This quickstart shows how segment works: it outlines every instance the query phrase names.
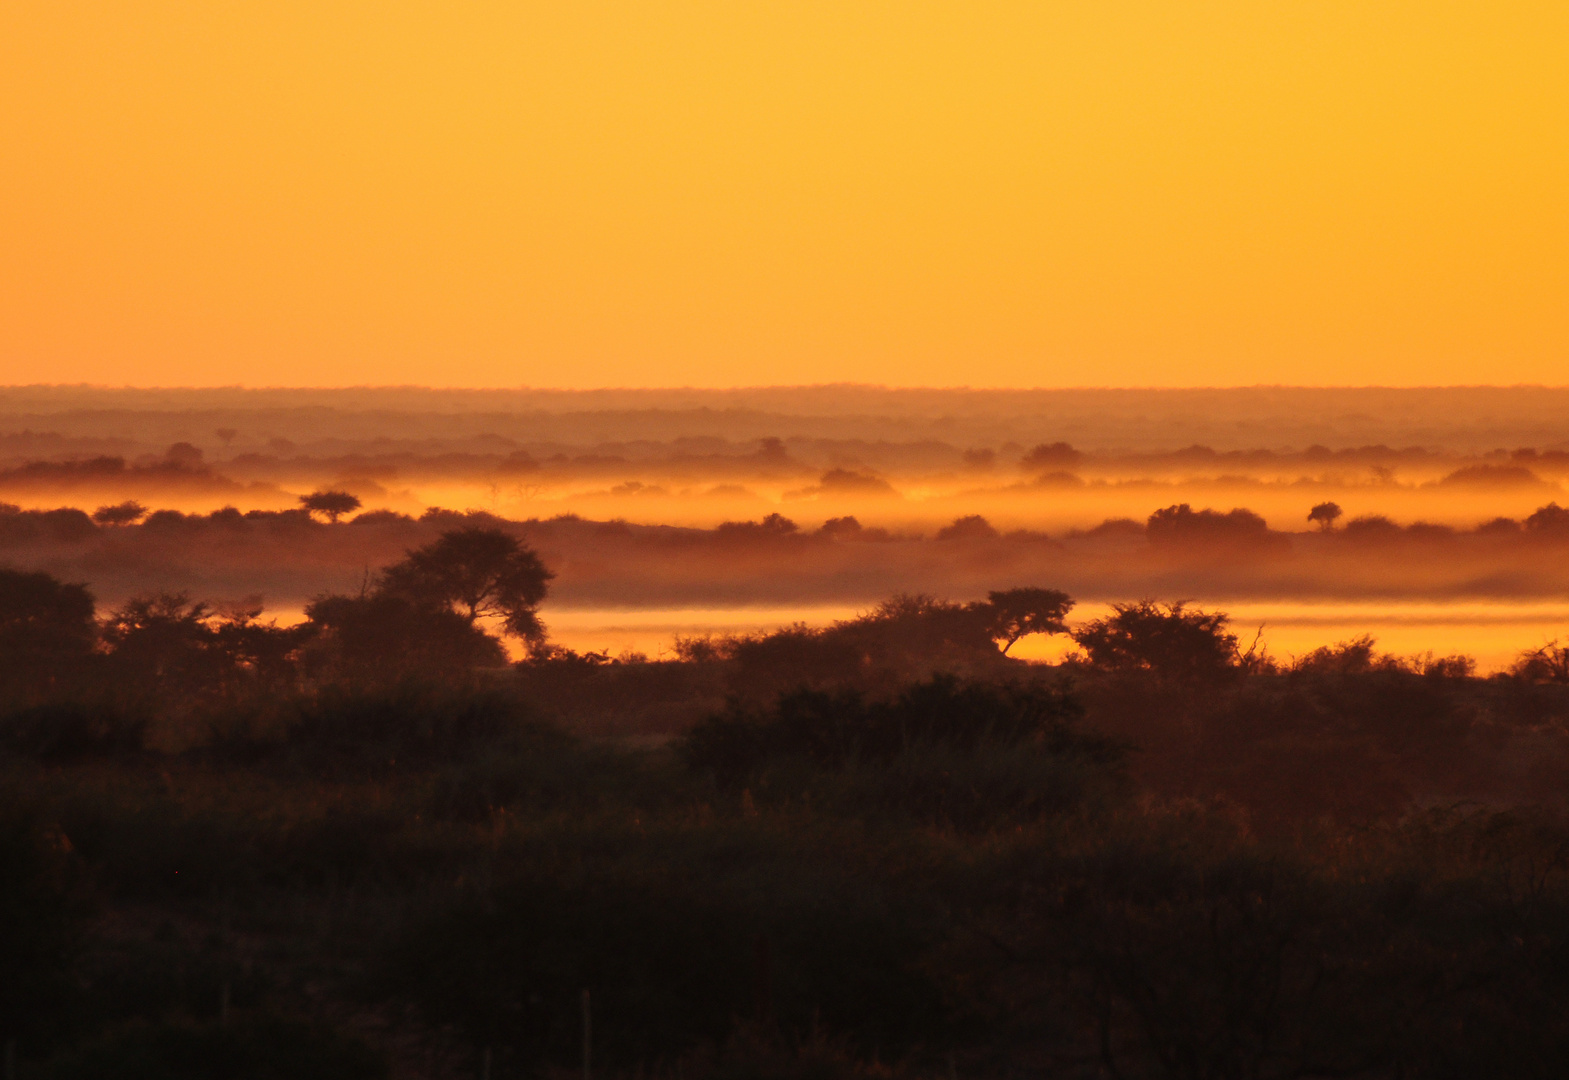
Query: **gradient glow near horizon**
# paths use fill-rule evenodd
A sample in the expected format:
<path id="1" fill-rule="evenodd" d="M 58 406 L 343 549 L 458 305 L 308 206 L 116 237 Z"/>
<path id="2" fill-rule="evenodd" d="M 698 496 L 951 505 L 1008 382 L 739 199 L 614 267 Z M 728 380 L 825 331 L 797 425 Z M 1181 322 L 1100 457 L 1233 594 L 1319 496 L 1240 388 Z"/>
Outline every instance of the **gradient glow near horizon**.
<path id="1" fill-rule="evenodd" d="M 1540 2 L 867 2 L 363 3 L 8 0 L 0 19 L 0 381 L 155 385 L 716 386 L 851 381 L 943 386 L 1569 383 L 1569 4 Z"/>

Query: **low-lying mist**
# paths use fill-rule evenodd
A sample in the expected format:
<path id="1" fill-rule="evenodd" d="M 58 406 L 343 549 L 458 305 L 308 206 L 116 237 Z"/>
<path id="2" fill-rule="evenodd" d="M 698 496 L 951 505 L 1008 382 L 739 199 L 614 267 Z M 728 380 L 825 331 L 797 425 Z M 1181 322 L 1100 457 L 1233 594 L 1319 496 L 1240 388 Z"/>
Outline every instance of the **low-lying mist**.
<path id="1" fill-rule="evenodd" d="M 37 387 L 0 390 L 0 562 L 85 582 L 111 603 L 158 588 L 233 601 L 256 596 L 287 620 L 319 593 L 353 589 L 373 569 L 460 521 L 494 523 L 532 544 L 559 574 L 546 611 L 582 647 L 665 647 L 676 632 L 832 618 L 901 591 L 968 599 L 1023 582 L 1066 588 L 1091 605 L 1136 597 L 1196 598 L 1252 613 L 1303 648 L 1312 633 L 1414 621 L 1490 656 L 1524 644 L 1497 632 L 1549 634 L 1569 593 L 1564 478 L 1569 475 L 1569 392 L 1555 390 L 899 391 L 846 387 L 738 391 L 148 391 Z M 302 496 L 339 491 L 359 504 L 328 522 L 301 509 Z"/>
<path id="2" fill-rule="evenodd" d="M 128 498 L 187 512 L 289 508 L 297 496 L 326 485 L 352 492 L 369 508 L 418 514 L 433 506 L 483 510 L 516 519 L 564 515 L 707 527 L 776 510 L 810 525 L 849 513 L 870 526 L 929 532 L 965 514 L 983 514 L 1001 529 L 1081 530 L 1118 515 L 1140 519 L 1173 502 L 1249 507 L 1278 529 L 1299 529 L 1308 506 L 1333 498 L 1352 516 L 1374 514 L 1467 527 L 1497 516 L 1522 516 L 1556 496 L 1569 469 L 1569 393 L 1538 389 L 1468 391 L 901 391 L 840 387 L 733 392 L 146 391 L 45 388 L 0 389 L 0 499 L 33 508 L 115 502 Z"/>

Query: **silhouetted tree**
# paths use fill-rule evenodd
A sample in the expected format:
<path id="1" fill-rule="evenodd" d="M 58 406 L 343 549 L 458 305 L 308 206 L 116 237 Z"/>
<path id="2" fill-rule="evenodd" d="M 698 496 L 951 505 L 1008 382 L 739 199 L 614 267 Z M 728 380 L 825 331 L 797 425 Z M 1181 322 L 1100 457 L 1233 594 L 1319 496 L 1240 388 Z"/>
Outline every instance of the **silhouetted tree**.
<path id="1" fill-rule="evenodd" d="M 864 527 L 853 515 L 828 519 L 818 531 L 817 535 L 836 540 L 887 541 L 893 538 L 887 529 L 879 527 Z"/>
<path id="2" fill-rule="evenodd" d="M 991 629 L 993 637 L 1004 642 L 1002 650 L 1004 655 L 1022 637 L 1037 633 L 1067 633 L 1064 618 L 1075 602 L 1066 593 L 1056 590 L 1036 588 L 1017 588 L 1008 590 L 989 592 L 987 605 L 992 613 Z"/>
<path id="3" fill-rule="evenodd" d="M 792 520 L 777 513 L 771 513 L 758 522 L 746 521 L 739 522 L 731 521 L 723 522 L 714 528 L 716 536 L 732 540 L 750 540 L 773 539 L 790 536 L 798 533 L 798 525 Z"/>
<path id="4" fill-rule="evenodd" d="M 1558 506 L 1555 501 L 1539 508 L 1524 520 L 1525 529 L 1536 532 L 1569 532 L 1569 510 Z"/>
<path id="5" fill-rule="evenodd" d="M 225 675 L 231 688 L 239 681 L 247 680 L 253 685 L 276 687 L 292 682 L 296 676 L 301 647 L 318 631 L 308 622 L 286 627 L 277 626 L 276 621 L 257 621 L 263 609 L 258 601 L 224 611 L 212 627 L 212 646 L 225 662 Z"/>
<path id="6" fill-rule="evenodd" d="M 1270 543 L 1271 539 L 1267 524 L 1262 517 L 1244 508 L 1237 508 L 1225 513 L 1209 509 L 1194 511 L 1189 504 L 1183 503 L 1164 508 L 1151 514 L 1146 525 L 1147 534 L 1153 544 L 1245 544 L 1251 546 Z"/>
<path id="7" fill-rule="evenodd" d="M 863 532 L 863 527 L 853 515 L 828 519 L 819 530 L 820 535 L 835 538 L 852 538 Z"/>
<path id="8" fill-rule="evenodd" d="M 355 496 L 349 493 L 335 490 L 320 490 L 298 499 L 305 511 L 323 513 L 334 525 L 342 515 L 358 509 L 362 502 Z"/>
<path id="9" fill-rule="evenodd" d="M 765 635 L 682 640 L 678 656 L 693 661 L 732 660 L 738 665 L 736 689 L 750 699 L 799 685 L 848 685 L 885 687 L 903 678 L 924 676 L 935 670 L 973 669 L 995 663 L 999 655 L 992 629 L 995 613 L 987 603 L 955 604 L 922 594 L 898 594 L 864 615 L 817 629 L 798 624 Z"/>
<path id="10" fill-rule="evenodd" d="M 1398 539 L 1403 533 L 1399 525 L 1383 515 L 1362 515 L 1350 520 L 1344 528 L 1342 535 L 1348 540 L 1363 541 L 1381 541 Z"/>
<path id="11" fill-rule="evenodd" d="M 262 610 L 259 601 L 222 611 L 182 593 L 163 593 L 134 598 L 104 621 L 102 640 L 109 653 L 107 660 L 119 682 L 185 705 L 198 698 L 230 697 L 246 689 L 284 686 L 294 680 L 301 645 L 316 631 L 309 623 L 286 628 L 257 620 Z"/>
<path id="12" fill-rule="evenodd" d="M 412 673 L 449 674 L 476 668 L 502 666 L 507 660 L 499 642 L 466 617 L 445 604 L 422 603 L 405 596 L 380 592 L 358 597 L 331 595 L 318 598 L 306 606 L 306 615 L 316 634 L 310 648 L 312 667 L 324 676 L 393 683 Z"/>
<path id="13" fill-rule="evenodd" d="M 1143 601 L 1113 605 L 1113 614 L 1080 628 L 1071 636 L 1087 652 L 1091 665 L 1112 670 L 1144 670 L 1180 678 L 1212 677 L 1232 669 L 1236 666 L 1238 638 L 1226 631 L 1228 616 L 1188 608 L 1185 602 L 1166 604 Z"/>
<path id="14" fill-rule="evenodd" d="M 1307 521 L 1318 523 L 1322 531 L 1332 531 L 1335 522 L 1344 514 L 1341 507 L 1333 501 L 1328 501 L 1313 506 L 1307 517 Z"/>
<path id="15" fill-rule="evenodd" d="M 1029 471 L 1056 470 L 1076 466 L 1084 457 L 1083 453 L 1077 450 L 1068 443 L 1059 441 L 1049 444 L 1042 443 L 1031 449 L 1021 460 L 1020 465 L 1022 469 Z"/>
<path id="16" fill-rule="evenodd" d="M 768 463 L 784 463 L 789 460 L 788 452 L 782 439 L 771 436 L 759 439 L 759 448 L 755 455 L 760 461 Z"/>
<path id="17" fill-rule="evenodd" d="M 444 533 L 437 541 L 409 552 L 402 561 L 386 568 L 382 574 L 380 591 L 429 608 L 446 608 L 458 612 L 471 626 L 480 618 L 492 617 L 502 619 L 506 632 L 536 646 L 544 641 L 544 630 L 536 610 L 547 594 L 548 581 L 554 577 L 530 548 L 501 530 L 470 527 Z"/>
<path id="18" fill-rule="evenodd" d="M 62 583 L 46 573 L 0 569 L 0 685 L 15 690 L 40 690 L 57 682 L 86 660 L 92 652 L 97 629 L 94 619 L 95 599 L 84 585 Z"/>
<path id="19" fill-rule="evenodd" d="M 1370 634 L 1364 634 L 1352 639 L 1329 646 L 1322 646 L 1296 659 L 1291 665 L 1291 671 L 1327 674 L 1358 674 L 1372 671 L 1380 659 L 1375 652 L 1376 641 Z"/>
<path id="20" fill-rule="evenodd" d="M 879 653 L 932 660 L 954 659 L 966 655 L 996 655 L 996 645 L 991 633 L 993 613 L 988 604 L 955 604 L 924 594 L 899 594 L 881 603 L 866 616 L 836 624 L 827 633 L 864 653 Z"/>
<path id="21" fill-rule="evenodd" d="M 105 620 L 101 637 L 110 651 L 110 658 L 119 678 L 147 689 L 211 685 L 221 678 L 222 659 L 215 648 L 215 633 L 211 624 L 218 616 L 207 603 L 195 601 L 186 593 L 160 593 L 133 598 Z"/>
<path id="22" fill-rule="evenodd" d="M 817 492 L 822 494 L 846 496 L 898 496 L 897 490 L 885 480 L 871 473 L 839 468 L 832 468 L 821 475 L 817 487 Z"/>
<path id="23" fill-rule="evenodd" d="M 949 525 L 939 530 L 936 535 L 936 539 L 945 540 L 993 539 L 999 535 L 996 529 L 981 515 L 967 515 L 956 519 Z"/>
<path id="24" fill-rule="evenodd" d="M 191 443 L 182 441 L 172 444 L 165 453 L 165 465 L 177 469 L 194 471 L 201 469 L 203 464 L 203 454 L 201 450 Z"/>
<path id="25" fill-rule="evenodd" d="M 111 526 L 130 525 L 148 514 L 148 508 L 135 500 L 129 500 L 118 504 L 101 506 L 92 514 L 92 520 L 100 525 Z"/>
<path id="26" fill-rule="evenodd" d="M 1510 669 L 1510 674 L 1517 678 L 1534 682 L 1569 683 L 1569 646 L 1562 645 L 1555 639 L 1536 649 L 1522 652 Z"/>

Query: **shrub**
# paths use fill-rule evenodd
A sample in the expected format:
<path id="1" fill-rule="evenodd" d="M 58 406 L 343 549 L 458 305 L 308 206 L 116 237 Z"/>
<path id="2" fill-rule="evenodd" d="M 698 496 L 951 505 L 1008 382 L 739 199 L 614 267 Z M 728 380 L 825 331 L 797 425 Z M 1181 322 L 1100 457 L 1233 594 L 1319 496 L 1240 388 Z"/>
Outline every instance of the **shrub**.
<path id="1" fill-rule="evenodd" d="M 48 762 L 62 763 L 138 752 L 142 749 L 148 722 L 146 714 L 134 706 L 105 698 L 97 701 L 58 700 L 24 707 L 0 716 L 0 747 L 10 752 Z"/>
<path id="2" fill-rule="evenodd" d="M 771 709 L 753 714 L 734 703 L 728 712 L 710 717 L 687 732 L 678 749 L 689 767 L 712 778 L 722 790 L 767 796 L 776 789 L 785 798 L 807 797 L 853 811 L 891 812 L 934 824 L 973 829 L 1073 810 L 1115 786 L 1122 754 L 1116 744 L 1077 732 L 1070 726 L 1080 713 L 1076 700 L 1064 689 L 1036 686 L 998 686 L 939 676 L 907 687 L 893 699 L 870 702 L 858 693 L 802 690 L 782 695 Z"/>

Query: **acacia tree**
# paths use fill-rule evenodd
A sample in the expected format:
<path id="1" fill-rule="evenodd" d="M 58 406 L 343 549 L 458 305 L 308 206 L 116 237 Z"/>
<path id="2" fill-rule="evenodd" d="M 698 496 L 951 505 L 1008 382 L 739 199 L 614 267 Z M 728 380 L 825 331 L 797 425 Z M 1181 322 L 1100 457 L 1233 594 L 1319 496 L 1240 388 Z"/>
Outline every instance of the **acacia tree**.
<path id="1" fill-rule="evenodd" d="M 92 520 L 100 525 L 115 526 L 134 524 L 148 513 L 148 508 L 135 500 L 129 500 L 118 504 L 101 506 L 92 513 Z"/>
<path id="2" fill-rule="evenodd" d="M 993 638 L 1004 642 L 1002 652 L 1005 656 L 1014 643 L 1023 637 L 1035 633 L 1066 633 L 1065 616 L 1075 603 L 1068 594 L 1058 590 L 1037 588 L 1016 588 L 1008 590 L 989 592 L 987 605 L 992 613 L 991 629 Z"/>
<path id="3" fill-rule="evenodd" d="M 482 618 L 501 618 L 505 631 L 536 647 L 544 641 L 544 629 L 536 610 L 547 594 L 547 582 L 554 577 L 532 549 L 500 530 L 471 527 L 446 532 L 436 541 L 408 552 L 404 559 L 382 571 L 380 591 L 387 595 L 400 596 L 418 604 L 450 609 L 463 616 L 472 625 Z"/>
<path id="4" fill-rule="evenodd" d="M 326 515 L 331 523 L 336 524 L 340 516 L 358 509 L 362 502 L 355 496 L 346 492 L 335 490 L 320 490 L 299 498 L 302 507 L 309 512 L 318 512 Z"/>
<path id="5" fill-rule="evenodd" d="M 1312 508 L 1307 518 L 1308 521 L 1318 523 L 1322 531 L 1329 531 L 1333 529 L 1335 521 L 1341 517 L 1343 512 L 1341 507 L 1333 501 L 1328 501 L 1316 505 Z"/>

